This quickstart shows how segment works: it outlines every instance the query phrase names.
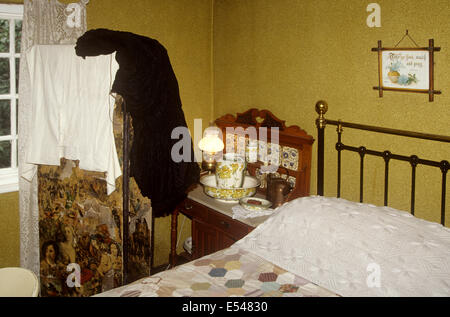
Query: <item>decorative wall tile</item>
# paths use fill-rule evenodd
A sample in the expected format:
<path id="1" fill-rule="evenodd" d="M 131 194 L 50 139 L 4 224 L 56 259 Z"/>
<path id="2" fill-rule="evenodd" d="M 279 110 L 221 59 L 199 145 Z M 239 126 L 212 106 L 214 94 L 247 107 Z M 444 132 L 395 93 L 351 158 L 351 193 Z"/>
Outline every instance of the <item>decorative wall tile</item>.
<path id="1" fill-rule="evenodd" d="M 239 136 L 238 135 L 236 144 L 237 146 L 235 152 L 239 155 L 245 157 L 246 152 L 247 140 L 245 137 Z"/>
<path id="2" fill-rule="evenodd" d="M 287 179 L 287 182 L 294 188 L 296 184 L 296 178 L 293 176 L 288 176 L 287 174 L 275 172 L 275 173 L 272 174 L 276 177 L 280 177 L 284 179 Z"/>
<path id="3" fill-rule="evenodd" d="M 296 185 L 296 178 L 292 176 L 289 176 L 287 180 L 288 182 L 291 186 L 293 189 Z"/>
<path id="4" fill-rule="evenodd" d="M 271 164 L 276 165 L 280 166 L 281 156 L 280 150 L 281 148 L 279 144 L 269 143 L 267 144 L 268 158 L 268 162 Z"/>
<path id="5" fill-rule="evenodd" d="M 256 168 L 255 171 L 255 176 L 260 182 L 260 188 L 263 189 L 267 187 L 267 180 L 266 178 L 267 174 L 263 174 L 259 168 Z"/>
<path id="6" fill-rule="evenodd" d="M 267 143 L 264 141 L 258 141 L 258 160 L 262 162 L 267 162 L 267 152 L 268 154 L 267 147 Z"/>
<path id="7" fill-rule="evenodd" d="M 281 163 L 282 166 L 291 170 L 297 171 L 298 170 L 299 162 L 299 153 L 297 149 L 286 146 L 283 146 L 281 155 L 282 165 Z"/>
<path id="8" fill-rule="evenodd" d="M 246 154 L 246 158 L 247 162 L 252 163 L 257 162 L 258 158 L 258 140 L 257 140 L 251 139 L 253 140 L 247 140 Z"/>
<path id="9" fill-rule="evenodd" d="M 236 135 L 231 133 L 227 133 L 226 136 L 226 138 L 225 151 L 230 153 L 236 151 Z"/>

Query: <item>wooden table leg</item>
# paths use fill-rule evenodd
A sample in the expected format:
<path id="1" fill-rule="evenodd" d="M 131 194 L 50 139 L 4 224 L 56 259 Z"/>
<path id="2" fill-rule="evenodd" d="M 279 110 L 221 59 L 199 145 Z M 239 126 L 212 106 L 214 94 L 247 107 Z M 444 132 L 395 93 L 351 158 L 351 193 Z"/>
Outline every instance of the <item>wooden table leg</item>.
<path id="1" fill-rule="evenodd" d="M 176 251 L 177 236 L 178 212 L 178 208 L 175 208 L 171 216 L 171 249 L 169 259 L 169 263 L 171 267 L 172 268 L 176 266 L 176 256 L 177 258 Z"/>

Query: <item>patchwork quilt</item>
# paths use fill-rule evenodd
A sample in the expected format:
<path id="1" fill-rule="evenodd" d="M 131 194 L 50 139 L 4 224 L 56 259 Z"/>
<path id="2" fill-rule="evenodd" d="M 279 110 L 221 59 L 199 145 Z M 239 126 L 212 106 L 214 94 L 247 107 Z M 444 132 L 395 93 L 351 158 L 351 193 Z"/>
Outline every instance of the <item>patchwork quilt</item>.
<path id="1" fill-rule="evenodd" d="M 301 277 L 291 273 L 255 255 L 237 247 L 231 247 L 160 273 L 139 280 L 131 284 L 96 295 L 98 297 L 226 297 L 230 296 L 251 297 L 290 297 L 339 296 Z"/>

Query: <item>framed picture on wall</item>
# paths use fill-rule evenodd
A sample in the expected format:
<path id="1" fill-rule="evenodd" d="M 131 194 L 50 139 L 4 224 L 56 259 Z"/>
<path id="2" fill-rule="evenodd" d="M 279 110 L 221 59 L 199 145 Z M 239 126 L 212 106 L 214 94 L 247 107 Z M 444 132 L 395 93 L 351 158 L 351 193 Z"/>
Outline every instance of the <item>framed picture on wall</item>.
<path id="1" fill-rule="evenodd" d="M 429 52 L 425 50 L 386 50 L 381 52 L 381 76 L 382 80 L 381 84 L 384 89 L 402 90 L 421 91 L 428 92 L 430 86 L 429 57 Z"/>
<path id="2" fill-rule="evenodd" d="M 441 49 L 434 46 L 433 40 L 429 40 L 429 47 L 403 48 L 383 48 L 378 40 L 378 47 L 371 50 L 378 51 L 379 77 L 379 86 L 373 88 L 379 91 L 379 96 L 382 97 L 385 90 L 424 93 L 429 94 L 429 101 L 434 101 L 434 94 L 440 94 L 441 92 L 434 89 L 434 51 L 438 51 Z"/>

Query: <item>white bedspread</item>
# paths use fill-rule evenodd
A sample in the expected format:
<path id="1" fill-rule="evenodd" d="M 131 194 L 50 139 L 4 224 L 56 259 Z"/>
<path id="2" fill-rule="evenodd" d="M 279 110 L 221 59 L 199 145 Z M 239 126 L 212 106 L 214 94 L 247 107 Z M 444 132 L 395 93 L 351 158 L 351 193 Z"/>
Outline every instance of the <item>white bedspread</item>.
<path id="1" fill-rule="evenodd" d="M 313 196 L 294 200 L 279 208 L 275 214 L 245 237 L 234 245 L 252 252 L 265 259 L 334 292 L 343 296 L 450 296 L 450 230 L 439 224 L 425 221 L 417 218 L 406 212 L 390 208 L 352 202 L 342 199 Z"/>

